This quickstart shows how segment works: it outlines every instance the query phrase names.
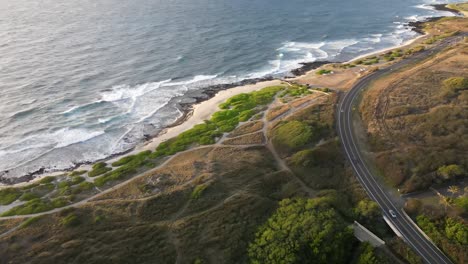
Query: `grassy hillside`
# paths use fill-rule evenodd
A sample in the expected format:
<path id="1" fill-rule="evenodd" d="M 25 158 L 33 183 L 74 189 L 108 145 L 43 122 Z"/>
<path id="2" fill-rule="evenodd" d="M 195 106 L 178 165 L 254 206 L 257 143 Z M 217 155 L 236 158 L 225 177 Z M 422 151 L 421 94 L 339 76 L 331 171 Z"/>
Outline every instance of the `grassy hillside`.
<path id="1" fill-rule="evenodd" d="M 332 239 L 336 243 L 336 250 L 328 247 L 328 243 L 316 244 L 314 248 L 289 251 L 290 263 L 300 263 L 304 255 L 319 251 L 325 262 L 339 259 L 347 263 L 360 263 L 359 259 L 376 258 L 373 250 L 365 249 L 351 236 L 347 226 L 355 220 L 374 222 L 375 214 L 365 213 L 370 208 L 357 205 L 366 196 L 345 164 L 333 130 L 336 96 L 332 93 L 317 93 L 300 86 L 291 86 L 279 94 L 271 105 L 272 95 L 246 119 L 231 118 L 238 127 L 229 128 L 229 133 L 211 145 L 196 144 L 168 161 L 164 166 L 148 171 L 124 185 L 93 200 L 80 207 L 63 210 L 57 213 L 27 219 L 21 223 L 10 221 L 4 223 L 5 231 L 17 226 L 16 230 L 0 238 L 0 253 L 3 261 L 10 263 L 199 263 L 233 263 L 264 262 L 263 256 L 285 241 L 277 240 L 269 243 L 267 252 L 257 245 L 271 223 L 286 221 L 278 215 L 290 210 L 303 211 L 304 229 L 315 225 L 334 226 L 323 238 Z M 252 97 L 241 95 L 222 105 L 225 110 L 240 113 L 253 108 Z M 132 163 L 140 164 L 151 156 L 150 152 L 117 161 L 113 166 L 127 166 Z M 316 234 L 312 232 L 309 238 L 303 240 L 294 236 L 287 239 L 298 245 L 306 245 Z M 96 165 L 93 170 L 102 175 L 110 173 L 103 165 Z M 11 190 L 5 193 L 6 203 L 20 195 Z M 189 132 L 169 143 L 173 144 L 187 136 L 200 139 L 195 133 Z M 303 208 L 310 209 L 312 204 L 316 205 L 313 212 L 305 213 Z M 292 144 L 282 141 L 289 138 L 283 134 L 292 136 Z M 278 115 L 278 108 L 288 109 Z M 292 131 L 309 131 L 306 135 Z M 222 125 L 219 120 L 216 124 L 216 130 Z M 259 133 L 264 138 L 257 141 Z M 169 144 L 164 149 L 173 149 Z M 378 258 L 387 258 L 384 254 Z"/>
<path id="2" fill-rule="evenodd" d="M 461 43 L 456 47 L 446 51 L 423 64 L 389 76 L 376 83 L 363 97 L 360 107 L 362 118 L 367 126 L 367 130 L 375 160 L 383 173 L 393 185 L 397 186 L 403 192 L 412 192 L 426 189 L 431 186 L 465 177 L 468 171 L 468 114 L 465 107 L 468 103 L 468 75 L 464 69 L 468 68 L 468 55 L 466 43 Z"/>

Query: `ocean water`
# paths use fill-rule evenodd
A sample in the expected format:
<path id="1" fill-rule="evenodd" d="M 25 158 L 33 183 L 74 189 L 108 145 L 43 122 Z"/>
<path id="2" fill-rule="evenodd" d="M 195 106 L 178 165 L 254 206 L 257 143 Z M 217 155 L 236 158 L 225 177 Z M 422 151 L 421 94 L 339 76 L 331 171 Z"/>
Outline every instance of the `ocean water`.
<path id="1" fill-rule="evenodd" d="M 245 79 L 270 76 L 279 77 L 287 75 L 302 62 L 321 61 L 344 61 L 363 54 L 401 44 L 417 35 L 404 24 L 427 17 L 450 14 L 433 10 L 428 4 L 446 3 L 451 1 L 399 0 L 307 0 L 120 0 L 73 0 L 10 1 L 0 0 L 0 178 L 13 178 L 41 170 L 46 172 L 67 169 L 81 163 L 94 161 L 131 149 L 149 136 L 154 135 L 181 116 L 179 103 L 187 102 L 189 95 L 211 85 L 236 82 Z"/>

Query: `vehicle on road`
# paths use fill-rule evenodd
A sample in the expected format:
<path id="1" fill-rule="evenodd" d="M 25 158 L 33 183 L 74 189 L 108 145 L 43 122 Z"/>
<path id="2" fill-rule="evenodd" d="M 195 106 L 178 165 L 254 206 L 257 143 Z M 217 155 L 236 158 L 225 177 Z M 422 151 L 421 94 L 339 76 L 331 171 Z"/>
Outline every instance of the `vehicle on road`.
<path id="1" fill-rule="evenodd" d="M 394 218 L 398 217 L 397 216 L 395 212 L 393 210 L 389 210 L 390 215 Z"/>

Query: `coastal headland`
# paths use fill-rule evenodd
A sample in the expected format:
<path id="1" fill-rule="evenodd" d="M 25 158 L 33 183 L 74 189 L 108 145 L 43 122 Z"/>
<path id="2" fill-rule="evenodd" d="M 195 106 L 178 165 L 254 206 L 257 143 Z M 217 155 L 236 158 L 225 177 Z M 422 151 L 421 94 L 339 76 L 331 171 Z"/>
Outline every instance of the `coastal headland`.
<path id="1" fill-rule="evenodd" d="M 341 95 L 349 90 L 362 78 L 437 46 L 439 41 L 467 35 L 467 19 L 462 17 L 437 18 L 417 26 L 425 34 L 405 45 L 357 58 L 350 62 L 306 65 L 295 73 L 302 75 L 278 80 L 265 80 L 236 87 L 215 89 L 199 102 L 187 107 L 183 119 L 128 153 L 93 164 L 84 164 L 69 172 L 59 172 L 0 189 L 0 254 L 15 264 L 32 257 L 37 263 L 89 260 L 117 262 L 134 261 L 143 262 L 156 257 L 162 263 L 237 263 L 249 260 L 260 263 L 270 256 L 302 258 L 295 250 L 279 251 L 284 245 L 270 240 L 272 235 L 292 239 L 308 230 L 323 230 L 322 224 L 328 224 L 325 232 L 312 233 L 312 237 L 323 236 L 323 240 L 312 251 L 315 257 L 338 262 L 343 259 L 357 260 L 371 255 L 379 264 L 400 261 L 421 263 L 422 259 L 391 232 L 381 218 L 378 206 L 368 198 L 345 159 L 335 128 L 337 106 Z M 347 226 L 357 219 L 386 241 L 387 248 L 373 248 L 355 240 Z M 442 55 L 435 54 L 432 63 L 454 51 L 466 52 L 466 38 L 449 45 Z M 443 247 L 457 261 L 466 259 L 458 247 Z M 332 240 L 335 244 L 330 252 L 325 248 Z M 308 243 L 308 237 L 301 237 L 297 243 Z M 289 219 L 288 214 L 304 220 Z M 321 223 L 309 219 L 324 219 Z M 92 250 L 83 250 L 92 244 Z"/>

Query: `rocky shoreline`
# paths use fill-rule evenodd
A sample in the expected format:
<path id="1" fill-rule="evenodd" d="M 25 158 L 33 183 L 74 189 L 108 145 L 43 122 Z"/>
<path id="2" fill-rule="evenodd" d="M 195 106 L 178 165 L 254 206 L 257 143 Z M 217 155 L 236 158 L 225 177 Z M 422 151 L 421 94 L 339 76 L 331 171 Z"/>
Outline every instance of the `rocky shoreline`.
<path id="1" fill-rule="evenodd" d="M 182 114 L 178 119 L 154 135 L 146 135 L 142 141 L 143 142 L 147 142 L 154 138 L 161 136 L 168 129 L 179 125 L 187 121 L 193 113 L 193 106 L 211 98 L 221 91 L 240 86 L 255 84 L 266 81 L 278 79 L 279 78 L 269 77 L 251 79 L 247 79 L 233 83 L 213 85 L 205 88 L 203 90 L 197 91 L 184 95 L 186 101 L 177 103 L 176 104 Z M 83 165 L 95 163 L 99 161 L 87 161 L 79 163 L 68 169 L 55 171 L 51 168 L 42 168 L 19 177 L 4 177 L 9 172 L 7 171 L 0 172 L 0 184 L 11 185 L 31 181 L 39 176 L 56 172 L 67 172 L 72 171 Z M 285 76 L 284 79 L 292 78 L 304 75 L 313 70 L 330 63 L 338 63 L 340 62 L 320 61 L 315 61 L 313 62 L 307 62 L 299 63 L 303 66 L 290 71 L 293 76 Z M 423 23 L 435 21 L 442 17 L 432 17 L 421 21 L 409 22 L 407 24 L 412 30 L 420 34 L 425 34 L 423 30 L 425 24 Z M 124 155 L 133 151 L 137 146 L 123 152 L 113 154 L 106 158 L 100 161 L 104 161 L 112 159 L 116 157 Z M 442 4 L 443 5 L 432 5 L 436 10 L 443 11 L 449 11 L 457 14 L 461 14 L 456 10 L 451 9 Z M 176 100 L 180 100 L 182 98 L 173 98 Z"/>

